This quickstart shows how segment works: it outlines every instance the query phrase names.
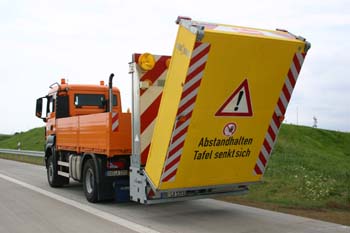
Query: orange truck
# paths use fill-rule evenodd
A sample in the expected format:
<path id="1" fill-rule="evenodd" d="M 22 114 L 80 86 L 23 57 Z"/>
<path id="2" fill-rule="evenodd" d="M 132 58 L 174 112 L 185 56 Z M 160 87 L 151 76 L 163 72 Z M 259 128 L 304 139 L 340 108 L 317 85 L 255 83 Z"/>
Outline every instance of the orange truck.
<path id="1" fill-rule="evenodd" d="M 148 204 L 201 198 L 222 195 L 246 194 L 249 185 L 259 182 L 263 176 L 306 54 L 311 45 L 303 38 L 292 34 L 285 30 L 268 30 L 194 21 L 189 18 L 180 17 L 176 20 L 179 27 L 172 56 L 154 55 L 147 53 L 134 53 L 129 65 L 132 78 L 132 111 L 122 112 L 120 91 L 113 86 L 113 73 L 106 86 L 102 80 L 99 85 L 68 84 L 65 79 L 51 85 L 47 95 L 36 100 L 36 116 L 44 120 L 46 128 L 45 160 L 48 182 L 53 187 L 60 187 L 69 184 L 70 179 L 82 182 L 87 201 L 94 202 L 109 199 L 120 201 L 132 201 Z"/>

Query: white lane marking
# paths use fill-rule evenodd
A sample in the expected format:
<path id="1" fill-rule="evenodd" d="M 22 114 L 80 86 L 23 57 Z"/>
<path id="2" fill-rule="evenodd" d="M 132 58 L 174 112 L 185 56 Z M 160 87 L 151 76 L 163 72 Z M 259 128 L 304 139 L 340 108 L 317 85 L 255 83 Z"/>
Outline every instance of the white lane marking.
<path id="1" fill-rule="evenodd" d="M 92 207 L 78 202 L 61 196 L 56 194 L 37 187 L 32 185 L 10 177 L 0 173 L 0 178 L 19 185 L 26 188 L 46 196 L 74 207 L 101 218 L 108 221 L 112 222 L 129 229 L 139 233 L 160 233 L 160 232 L 127 220 L 122 218 L 103 211 L 97 209 Z"/>

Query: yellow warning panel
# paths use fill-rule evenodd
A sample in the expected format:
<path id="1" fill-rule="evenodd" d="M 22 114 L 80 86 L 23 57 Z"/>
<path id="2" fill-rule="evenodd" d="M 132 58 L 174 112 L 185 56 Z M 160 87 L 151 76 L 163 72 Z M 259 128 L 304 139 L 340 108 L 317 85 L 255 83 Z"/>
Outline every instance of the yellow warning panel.
<path id="1" fill-rule="evenodd" d="M 271 152 L 280 122 L 271 125 L 271 121 L 282 118 L 286 108 L 295 83 L 291 81 L 286 82 L 289 76 L 299 70 L 298 64 L 293 63 L 299 53 L 304 50 L 305 43 L 298 40 L 275 37 L 233 32 L 220 28 L 216 30 L 211 27 L 205 29 L 203 39 L 199 42 L 194 42 L 193 34 L 180 27 L 157 119 L 148 161 L 146 165 L 146 172 L 155 187 L 160 190 L 179 189 L 246 183 L 260 180 L 262 174 L 261 163 L 265 166 Z M 271 130 L 275 132 L 272 139 L 266 136 Z M 286 88 L 289 95 L 280 96 Z"/>

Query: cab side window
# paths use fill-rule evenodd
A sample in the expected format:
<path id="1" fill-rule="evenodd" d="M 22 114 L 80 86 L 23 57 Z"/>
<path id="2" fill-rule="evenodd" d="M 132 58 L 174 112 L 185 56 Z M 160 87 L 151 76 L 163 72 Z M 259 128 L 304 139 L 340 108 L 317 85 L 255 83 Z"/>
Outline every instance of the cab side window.
<path id="1" fill-rule="evenodd" d="M 84 106 L 93 106 L 104 107 L 106 100 L 105 101 L 105 96 L 102 94 L 75 94 L 74 101 L 74 105 L 78 108 L 80 108 Z"/>
<path id="2" fill-rule="evenodd" d="M 69 116 L 69 97 L 67 96 L 57 96 L 56 103 L 56 118 L 70 117 Z"/>

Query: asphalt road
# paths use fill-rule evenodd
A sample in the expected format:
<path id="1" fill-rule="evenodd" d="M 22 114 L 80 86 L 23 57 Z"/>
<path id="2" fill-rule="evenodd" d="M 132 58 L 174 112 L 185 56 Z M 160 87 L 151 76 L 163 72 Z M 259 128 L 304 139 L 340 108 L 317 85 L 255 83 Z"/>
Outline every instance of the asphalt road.
<path id="1" fill-rule="evenodd" d="M 147 206 L 135 203 L 113 203 L 91 204 L 86 201 L 80 184 L 73 182 L 67 187 L 56 189 L 49 188 L 46 179 L 46 172 L 44 167 L 0 159 L 0 232 L 18 233 L 61 232 L 102 232 L 106 233 L 111 232 L 179 232 L 184 233 L 203 232 L 272 233 L 297 233 L 321 233 L 350 232 L 350 228 L 345 226 L 296 216 L 208 199 Z"/>

